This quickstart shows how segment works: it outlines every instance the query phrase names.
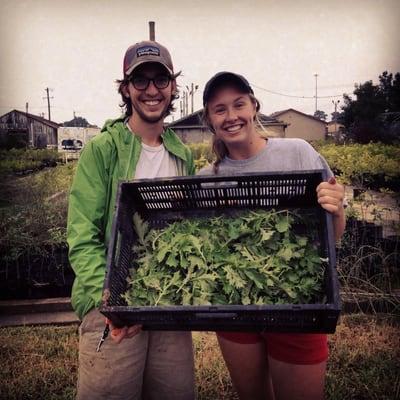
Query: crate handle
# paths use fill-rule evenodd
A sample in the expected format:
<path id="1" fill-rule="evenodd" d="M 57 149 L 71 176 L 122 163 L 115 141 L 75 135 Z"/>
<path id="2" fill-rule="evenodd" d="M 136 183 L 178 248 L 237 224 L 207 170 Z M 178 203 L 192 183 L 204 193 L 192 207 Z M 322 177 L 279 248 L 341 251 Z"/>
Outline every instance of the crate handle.
<path id="1" fill-rule="evenodd" d="M 239 184 L 239 182 L 237 181 L 222 181 L 220 182 L 201 182 L 200 185 L 202 189 L 223 188 L 237 188 Z"/>
<path id="2" fill-rule="evenodd" d="M 213 312 L 209 313 L 197 313 L 195 314 L 196 318 L 215 319 L 220 318 L 229 319 L 229 318 L 233 319 L 237 317 L 237 313 L 221 312 L 220 313 L 216 312 Z"/>

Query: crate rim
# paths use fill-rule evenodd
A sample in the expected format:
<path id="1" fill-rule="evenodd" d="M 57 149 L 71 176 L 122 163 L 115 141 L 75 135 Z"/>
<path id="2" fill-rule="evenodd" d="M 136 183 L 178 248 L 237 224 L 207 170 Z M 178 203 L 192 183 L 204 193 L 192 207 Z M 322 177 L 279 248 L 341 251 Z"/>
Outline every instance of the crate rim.
<path id="1" fill-rule="evenodd" d="M 326 170 L 322 169 L 315 169 L 311 170 L 291 171 L 280 171 L 258 172 L 250 172 L 233 174 L 207 175 L 193 175 L 169 177 L 155 178 L 128 179 L 120 180 L 119 185 L 136 183 L 141 184 L 153 184 L 154 186 L 155 181 L 159 184 L 165 184 L 178 181 L 179 182 L 183 182 L 188 181 L 192 182 L 208 180 L 213 181 L 218 181 L 239 178 L 252 177 L 256 178 L 261 177 L 287 176 L 289 178 L 294 175 L 310 175 L 322 174 L 322 179 L 326 180 L 327 177 Z"/>
<path id="2" fill-rule="evenodd" d="M 240 311 L 270 312 L 277 311 L 320 311 L 324 310 L 339 311 L 341 310 L 340 302 L 336 303 L 331 303 L 294 304 L 276 304 L 254 305 L 173 305 L 151 306 L 113 306 L 101 305 L 100 310 L 105 312 L 114 311 L 135 311 L 140 312 L 140 311 L 153 313 L 160 312 L 173 312 L 177 311 L 200 312 L 206 311 L 212 313 Z"/>

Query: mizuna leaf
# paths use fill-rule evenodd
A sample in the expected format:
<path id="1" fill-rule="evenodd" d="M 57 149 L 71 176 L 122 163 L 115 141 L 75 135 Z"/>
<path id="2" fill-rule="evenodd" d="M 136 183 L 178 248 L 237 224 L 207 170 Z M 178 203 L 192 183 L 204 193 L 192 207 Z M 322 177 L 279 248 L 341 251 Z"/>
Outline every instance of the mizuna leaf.
<path id="1" fill-rule="evenodd" d="M 139 239 L 140 244 L 145 244 L 145 239 L 149 230 L 149 226 L 147 222 L 143 221 L 139 214 L 140 213 L 135 212 L 133 216 L 133 221 L 134 227 Z"/>
<path id="2" fill-rule="evenodd" d="M 287 218 L 283 217 L 281 217 L 278 221 L 275 226 L 276 230 L 280 233 L 284 233 L 285 232 L 289 229 L 289 221 Z"/>
<path id="3" fill-rule="evenodd" d="M 242 278 L 236 270 L 235 272 L 231 266 L 226 266 L 222 269 L 225 271 L 228 282 L 235 288 L 239 289 L 244 287 L 246 283 Z"/>
<path id="4" fill-rule="evenodd" d="M 136 217 L 134 223 L 139 239 L 132 247 L 134 263 L 128 281 L 129 287 L 124 296 L 128 304 L 147 305 L 258 304 L 291 304 L 314 301 L 318 298 L 322 301 L 323 273 L 322 263 L 317 246 L 319 239 L 308 218 L 298 218 L 295 212 L 258 210 L 241 213 L 234 217 L 219 217 L 207 219 L 187 219 L 173 223 L 161 230 L 151 230 Z M 310 236 L 296 234 L 296 224 L 303 227 L 301 231 L 310 232 Z"/>
<path id="5" fill-rule="evenodd" d="M 264 289 L 265 287 L 265 283 L 264 285 L 265 280 L 265 276 L 263 276 L 260 272 L 252 270 L 244 270 L 245 275 L 260 289 Z"/>

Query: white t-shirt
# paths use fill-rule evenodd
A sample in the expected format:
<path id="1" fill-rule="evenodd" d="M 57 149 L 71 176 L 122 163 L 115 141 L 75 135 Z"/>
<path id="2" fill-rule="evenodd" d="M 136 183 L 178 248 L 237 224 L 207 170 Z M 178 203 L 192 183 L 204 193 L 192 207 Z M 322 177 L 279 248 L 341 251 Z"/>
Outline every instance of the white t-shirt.
<path id="1" fill-rule="evenodd" d="M 154 147 L 141 143 L 142 148 L 139 159 L 136 167 L 134 179 L 168 177 L 177 175 L 177 171 L 176 164 L 169 152 L 165 148 L 163 144 L 156 147 Z"/>
<path id="2" fill-rule="evenodd" d="M 134 179 L 142 179 L 147 178 L 151 179 L 164 177 L 177 176 L 178 174 L 176 163 L 170 153 L 165 148 L 163 144 L 159 146 L 154 147 L 141 143 L 142 146 L 140 156 L 135 171 Z M 134 134 L 128 123 L 128 119 L 126 119 L 125 123 L 130 132 Z"/>

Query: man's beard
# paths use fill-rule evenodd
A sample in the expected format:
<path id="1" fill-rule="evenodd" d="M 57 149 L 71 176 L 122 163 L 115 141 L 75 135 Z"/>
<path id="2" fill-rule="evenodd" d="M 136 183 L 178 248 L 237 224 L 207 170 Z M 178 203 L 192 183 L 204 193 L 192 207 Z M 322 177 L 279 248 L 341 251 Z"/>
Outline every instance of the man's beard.
<path id="1" fill-rule="evenodd" d="M 137 114 L 144 122 L 151 123 L 157 123 L 161 121 L 162 120 L 164 120 L 167 115 L 169 104 L 165 106 L 163 110 L 161 110 L 159 114 L 148 116 L 140 107 L 136 107 L 134 103 L 132 103 L 132 107 L 133 111 L 137 113 Z"/>

